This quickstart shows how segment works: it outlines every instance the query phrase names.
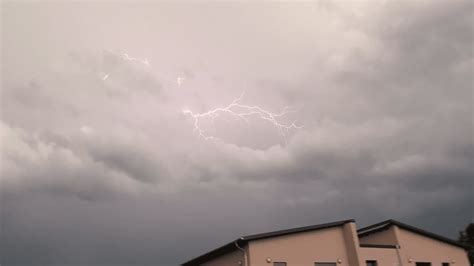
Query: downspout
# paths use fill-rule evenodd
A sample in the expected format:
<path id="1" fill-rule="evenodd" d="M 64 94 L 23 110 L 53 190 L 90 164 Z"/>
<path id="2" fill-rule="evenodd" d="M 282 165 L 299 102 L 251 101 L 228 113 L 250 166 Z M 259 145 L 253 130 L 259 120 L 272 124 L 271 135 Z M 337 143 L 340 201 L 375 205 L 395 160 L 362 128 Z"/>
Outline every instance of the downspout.
<path id="1" fill-rule="evenodd" d="M 248 266 L 247 254 L 246 250 L 238 245 L 238 241 L 237 239 L 234 243 L 237 248 L 241 251 L 243 252 L 244 256 L 244 266 Z M 242 237 L 238 240 L 245 240 Z"/>
<path id="2" fill-rule="evenodd" d="M 403 262 L 402 257 L 400 253 L 401 246 L 400 245 L 399 229 L 398 226 L 394 225 L 393 228 L 396 241 L 396 250 L 399 263 L 399 266 L 403 266 Z"/>
<path id="3" fill-rule="evenodd" d="M 396 250 L 399 263 L 398 264 L 399 266 L 403 266 L 402 258 L 401 257 L 399 249 L 400 251 L 400 245 L 397 244 L 396 246 Z"/>

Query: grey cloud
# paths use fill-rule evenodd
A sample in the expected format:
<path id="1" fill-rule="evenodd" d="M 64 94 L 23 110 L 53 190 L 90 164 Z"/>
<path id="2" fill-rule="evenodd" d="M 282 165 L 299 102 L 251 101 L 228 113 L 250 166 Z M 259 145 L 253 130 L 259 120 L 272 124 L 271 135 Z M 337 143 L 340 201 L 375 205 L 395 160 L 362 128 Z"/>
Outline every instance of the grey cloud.
<path id="1" fill-rule="evenodd" d="M 155 157 L 153 152 L 140 149 L 134 146 L 134 143 L 126 144 L 120 143 L 116 144 L 104 143 L 105 144 L 92 142 L 89 147 L 88 151 L 93 160 L 104 164 L 113 169 L 123 171 L 132 178 L 145 182 L 156 182 L 161 176 L 165 175 L 165 170 L 160 166 L 161 162 L 153 160 Z"/>
<path id="2" fill-rule="evenodd" d="M 126 177 L 108 169 L 88 158 L 67 147 L 60 146 L 56 143 L 42 140 L 35 136 L 31 136 L 26 132 L 19 129 L 10 127 L 6 124 L 2 124 L 2 139 L 6 142 L 2 146 L 2 172 L 3 176 L 2 181 L 2 193 L 15 195 L 19 193 L 41 193 L 45 192 L 60 195 L 78 197 L 87 200 L 94 200 L 103 198 L 113 194 L 117 189 L 113 179 L 126 179 Z"/>

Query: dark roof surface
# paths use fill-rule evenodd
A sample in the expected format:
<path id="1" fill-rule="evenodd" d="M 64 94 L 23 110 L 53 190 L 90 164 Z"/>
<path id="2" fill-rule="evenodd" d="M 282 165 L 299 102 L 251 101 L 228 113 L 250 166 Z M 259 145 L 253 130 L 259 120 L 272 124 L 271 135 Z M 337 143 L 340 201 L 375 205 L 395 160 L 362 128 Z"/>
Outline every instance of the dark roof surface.
<path id="1" fill-rule="evenodd" d="M 382 222 L 365 227 L 357 230 L 358 236 L 361 238 L 369 235 L 375 233 L 389 229 L 393 224 L 405 230 L 425 236 L 445 243 L 457 246 L 462 248 L 466 248 L 466 246 L 458 242 L 448 238 L 427 231 L 407 224 L 394 220 L 387 220 Z"/>
<path id="2" fill-rule="evenodd" d="M 339 226 L 355 221 L 354 219 L 345 220 L 329 223 L 295 228 L 270 232 L 266 233 L 243 236 L 242 237 L 220 247 L 202 255 L 186 262 L 181 265 L 184 266 L 192 266 L 199 265 L 205 262 L 215 258 L 233 251 L 238 250 L 236 244 L 240 247 L 244 246 L 250 241 L 258 240 L 263 239 L 280 236 L 291 234 L 323 229 Z"/>

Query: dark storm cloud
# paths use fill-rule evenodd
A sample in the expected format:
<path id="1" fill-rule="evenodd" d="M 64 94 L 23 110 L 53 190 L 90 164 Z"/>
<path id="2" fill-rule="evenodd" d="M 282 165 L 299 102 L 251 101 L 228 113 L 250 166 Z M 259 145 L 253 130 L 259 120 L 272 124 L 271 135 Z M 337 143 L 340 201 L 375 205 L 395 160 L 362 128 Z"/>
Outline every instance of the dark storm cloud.
<path id="1" fill-rule="evenodd" d="M 470 1 L 430 2 L 398 2 L 366 3 L 195 4 L 24 4 L 2 3 L 2 184 L 1 188 L 2 228 L 1 255 L 4 265 L 26 264 L 35 265 L 174 265 L 239 235 L 355 217 L 360 226 L 392 217 L 453 237 L 467 222 L 472 221 L 473 160 L 474 148 L 472 142 L 473 5 Z M 202 112 L 231 103 L 243 91 L 247 92 L 242 102 L 277 112 L 285 106 L 297 107 L 282 122 L 295 121 L 304 128 L 291 131 L 284 137 L 269 123 L 253 118 L 247 123 L 231 117 L 206 124 L 206 134 L 217 134 L 223 141 L 204 141 L 193 130 L 193 118 L 182 113 L 183 109 Z M 181 85 L 176 84 L 178 76 L 185 78 Z"/>
<path id="2" fill-rule="evenodd" d="M 154 154 L 150 151 L 135 147 L 133 143 L 126 144 L 122 143 L 91 143 L 88 151 L 93 160 L 101 163 L 113 169 L 125 172 L 130 177 L 145 182 L 153 182 L 158 180 L 160 176 L 164 175 L 161 165 L 160 167 L 161 162 L 154 161 Z"/>

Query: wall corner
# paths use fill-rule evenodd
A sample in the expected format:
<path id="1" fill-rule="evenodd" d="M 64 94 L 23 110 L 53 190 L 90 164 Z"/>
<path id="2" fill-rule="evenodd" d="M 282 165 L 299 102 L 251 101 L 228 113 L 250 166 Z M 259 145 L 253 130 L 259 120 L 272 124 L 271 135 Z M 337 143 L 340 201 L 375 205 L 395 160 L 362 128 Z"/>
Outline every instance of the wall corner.
<path id="1" fill-rule="evenodd" d="M 359 255 L 359 248 L 360 250 L 359 240 L 356 227 L 355 222 L 352 221 L 345 224 L 343 226 L 344 237 L 346 245 L 346 249 L 348 257 L 348 265 L 360 266 L 364 265 Z"/>

